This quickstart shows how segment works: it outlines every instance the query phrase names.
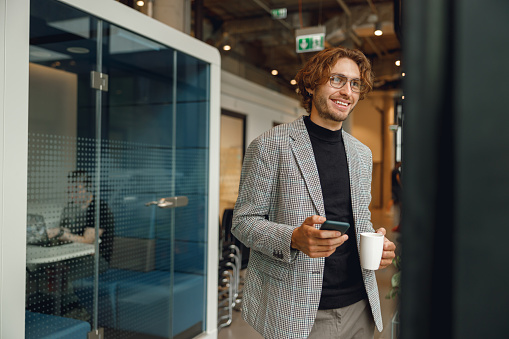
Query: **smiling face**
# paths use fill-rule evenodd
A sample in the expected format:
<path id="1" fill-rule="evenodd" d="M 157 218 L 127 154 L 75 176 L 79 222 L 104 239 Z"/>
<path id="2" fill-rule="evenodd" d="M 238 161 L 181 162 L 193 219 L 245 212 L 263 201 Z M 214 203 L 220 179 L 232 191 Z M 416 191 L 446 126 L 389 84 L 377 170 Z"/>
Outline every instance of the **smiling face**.
<path id="1" fill-rule="evenodd" d="M 326 82 L 318 86 L 314 89 L 306 89 L 313 97 L 310 118 L 314 123 L 322 127 L 332 130 L 338 130 L 342 127 L 342 123 L 350 114 L 359 100 L 360 94 L 352 91 L 349 80 L 342 88 L 338 89 L 332 87 L 328 78 Z M 351 79 L 361 79 L 360 72 L 358 65 L 352 60 L 348 58 L 340 58 L 331 70 L 330 75 L 335 74 L 342 75 Z"/>

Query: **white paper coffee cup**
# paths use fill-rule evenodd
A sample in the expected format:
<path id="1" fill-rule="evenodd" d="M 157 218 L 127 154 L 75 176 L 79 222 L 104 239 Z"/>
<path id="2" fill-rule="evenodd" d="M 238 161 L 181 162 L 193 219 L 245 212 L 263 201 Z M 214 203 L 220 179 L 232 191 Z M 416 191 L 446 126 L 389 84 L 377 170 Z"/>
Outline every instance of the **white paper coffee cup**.
<path id="1" fill-rule="evenodd" d="M 370 270 L 376 270 L 379 268 L 383 250 L 384 239 L 384 235 L 379 233 L 371 233 L 367 232 L 360 234 L 360 259 L 362 268 Z"/>

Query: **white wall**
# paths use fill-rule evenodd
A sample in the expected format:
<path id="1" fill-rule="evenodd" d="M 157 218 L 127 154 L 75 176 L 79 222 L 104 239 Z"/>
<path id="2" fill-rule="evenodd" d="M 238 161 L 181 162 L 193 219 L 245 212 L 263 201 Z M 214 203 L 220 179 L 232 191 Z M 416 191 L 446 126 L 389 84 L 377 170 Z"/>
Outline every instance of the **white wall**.
<path id="1" fill-rule="evenodd" d="M 29 89 L 32 94 L 29 98 L 29 123 L 31 127 L 31 133 L 37 133 L 59 135 L 64 135 L 72 137 L 77 137 L 77 92 L 78 82 L 77 75 L 61 70 L 32 63 L 29 64 L 30 76 Z"/>
<path id="2" fill-rule="evenodd" d="M 301 115 L 307 114 L 298 101 L 289 97 L 270 90 L 225 71 L 221 71 L 221 108 L 246 115 L 246 146 L 259 135 L 273 127 L 274 122 L 284 123 L 293 121 Z"/>
<path id="3" fill-rule="evenodd" d="M 0 140 L 0 298 L 0 338 L 24 338 L 25 276 L 26 248 L 25 250 L 26 235 L 25 226 L 26 222 L 27 156 L 28 100 L 29 0 L 0 0 Z"/>
<path id="4" fill-rule="evenodd" d="M 29 89 L 30 93 L 29 100 L 29 139 L 35 138 L 40 140 L 43 136 L 34 137 L 34 133 L 48 136 L 65 136 L 75 140 L 77 136 L 77 107 L 78 79 L 76 74 L 36 64 L 30 63 L 29 68 L 30 74 Z M 48 227 L 57 227 L 60 219 L 60 212 L 67 202 L 67 174 L 71 171 L 76 169 L 76 152 L 63 152 L 53 156 L 51 161 L 41 165 L 32 160 L 28 162 L 28 179 L 37 178 L 47 183 L 53 183 L 45 188 L 44 199 L 40 199 L 42 195 L 36 194 L 39 199 L 34 199 L 28 193 L 27 206 L 28 213 L 42 214 Z M 34 146 L 32 141 L 29 145 L 29 155 L 33 154 Z M 35 188 L 29 182 L 28 191 Z"/>

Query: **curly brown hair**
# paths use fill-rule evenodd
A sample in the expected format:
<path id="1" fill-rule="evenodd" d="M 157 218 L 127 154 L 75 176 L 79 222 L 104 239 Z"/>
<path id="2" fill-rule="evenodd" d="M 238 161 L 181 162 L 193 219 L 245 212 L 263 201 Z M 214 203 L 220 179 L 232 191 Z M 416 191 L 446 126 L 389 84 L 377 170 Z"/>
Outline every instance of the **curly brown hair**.
<path id="1" fill-rule="evenodd" d="M 364 99 L 365 95 L 372 90 L 374 78 L 370 62 L 362 52 L 358 50 L 349 49 L 344 47 L 335 47 L 326 49 L 313 56 L 297 74 L 295 78 L 298 84 L 299 94 L 301 98 L 301 104 L 310 114 L 312 105 L 312 97 L 305 88 L 314 90 L 318 86 L 326 83 L 330 75 L 331 70 L 340 58 L 348 58 L 352 60 L 359 66 L 361 78 L 366 88 L 360 94 L 360 100 Z"/>

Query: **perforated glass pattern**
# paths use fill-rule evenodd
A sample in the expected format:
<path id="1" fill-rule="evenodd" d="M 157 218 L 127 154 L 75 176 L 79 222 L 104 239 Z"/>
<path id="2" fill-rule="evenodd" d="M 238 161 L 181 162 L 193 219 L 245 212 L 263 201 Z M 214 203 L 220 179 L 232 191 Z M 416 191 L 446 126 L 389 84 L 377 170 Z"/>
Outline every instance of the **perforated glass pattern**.
<path id="1" fill-rule="evenodd" d="M 30 101 L 29 116 L 26 313 L 25 330 L 26 338 L 87 338 L 90 332 L 103 331 L 105 338 L 192 338 L 205 329 L 209 145 L 209 64 L 125 29 L 100 20 L 55 0 L 31 1 L 30 44 Z M 91 86 L 91 71 L 108 74 L 108 91 L 101 91 Z M 161 202 L 176 197 L 186 201 L 187 205 L 169 208 Z"/>

